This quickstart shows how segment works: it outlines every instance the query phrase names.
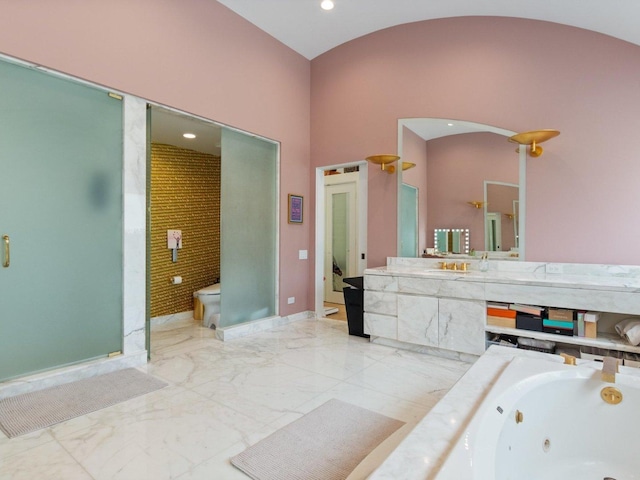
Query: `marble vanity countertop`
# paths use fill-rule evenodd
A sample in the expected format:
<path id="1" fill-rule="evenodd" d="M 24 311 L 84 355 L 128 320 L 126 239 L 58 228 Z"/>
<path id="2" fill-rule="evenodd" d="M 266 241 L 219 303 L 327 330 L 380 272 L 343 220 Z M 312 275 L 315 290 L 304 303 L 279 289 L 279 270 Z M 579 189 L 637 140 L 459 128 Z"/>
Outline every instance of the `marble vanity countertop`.
<path id="1" fill-rule="evenodd" d="M 477 263 L 471 263 L 470 268 L 467 272 L 437 269 L 437 264 L 428 266 L 393 264 L 382 267 L 370 268 L 364 271 L 364 275 L 386 275 L 445 280 L 452 280 L 464 282 L 530 285 L 564 288 L 616 291 L 631 293 L 640 292 L 640 274 L 636 271 L 639 267 L 633 267 L 611 266 L 607 268 L 593 269 L 591 273 L 582 273 L 576 269 L 564 268 L 565 273 L 547 273 L 545 267 L 529 268 L 521 262 L 507 262 L 491 261 L 489 271 L 483 272 L 478 269 Z M 508 267 L 525 266 L 522 270 Z"/>
<path id="2" fill-rule="evenodd" d="M 523 356 L 562 363 L 562 357 L 538 352 L 499 346 L 492 346 L 466 373 L 458 382 L 426 416 L 418 423 L 414 429 L 371 476 L 368 480 L 422 480 L 434 478 L 446 459 L 450 449 L 464 431 L 473 414 L 507 365 L 517 356 Z"/>

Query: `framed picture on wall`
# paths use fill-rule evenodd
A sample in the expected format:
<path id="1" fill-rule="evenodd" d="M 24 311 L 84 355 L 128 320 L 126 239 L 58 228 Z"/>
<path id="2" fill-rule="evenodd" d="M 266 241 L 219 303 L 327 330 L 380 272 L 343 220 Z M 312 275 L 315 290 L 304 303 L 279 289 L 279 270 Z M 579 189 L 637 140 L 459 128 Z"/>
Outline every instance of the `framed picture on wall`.
<path id="1" fill-rule="evenodd" d="M 292 194 L 288 194 L 288 223 L 293 224 L 303 224 L 303 196 Z"/>

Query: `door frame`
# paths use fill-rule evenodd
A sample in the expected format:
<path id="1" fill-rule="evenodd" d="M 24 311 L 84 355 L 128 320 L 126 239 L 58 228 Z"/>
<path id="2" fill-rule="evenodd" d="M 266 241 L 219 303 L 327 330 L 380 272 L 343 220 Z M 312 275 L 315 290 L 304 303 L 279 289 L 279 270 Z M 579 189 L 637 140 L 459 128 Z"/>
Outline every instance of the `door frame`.
<path id="1" fill-rule="evenodd" d="M 325 171 L 343 168 L 358 166 L 359 171 L 357 195 L 358 245 L 357 273 L 361 276 L 367 266 L 367 226 L 368 182 L 368 163 L 364 160 L 347 163 L 325 166 L 316 168 L 315 188 L 316 192 L 315 199 L 315 279 L 314 286 L 315 312 L 316 318 L 324 318 L 324 262 L 325 250 L 324 246 L 325 238 Z"/>

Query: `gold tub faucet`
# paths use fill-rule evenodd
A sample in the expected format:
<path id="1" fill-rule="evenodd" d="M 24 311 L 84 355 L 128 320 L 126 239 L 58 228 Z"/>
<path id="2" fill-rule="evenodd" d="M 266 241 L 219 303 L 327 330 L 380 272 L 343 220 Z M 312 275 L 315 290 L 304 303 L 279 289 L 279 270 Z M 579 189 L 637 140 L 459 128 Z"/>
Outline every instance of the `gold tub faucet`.
<path id="1" fill-rule="evenodd" d="M 562 353 L 560 355 L 564 360 L 564 364 L 571 365 L 576 365 L 576 357 L 573 356 L 568 354 Z"/>

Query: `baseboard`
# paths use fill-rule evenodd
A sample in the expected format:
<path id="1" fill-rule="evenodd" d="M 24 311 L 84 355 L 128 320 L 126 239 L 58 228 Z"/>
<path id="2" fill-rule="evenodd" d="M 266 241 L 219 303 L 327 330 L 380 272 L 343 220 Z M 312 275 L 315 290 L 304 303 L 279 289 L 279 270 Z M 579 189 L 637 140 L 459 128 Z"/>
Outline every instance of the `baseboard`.
<path id="1" fill-rule="evenodd" d="M 216 331 L 217 338 L 223 341 L 227 341 L 237 338 L 244 337 L 276 327 L 311 318 L 315 318 L 314 312 L 310 311 L 304 311 L 284 317 L 274 316 L 243 323 L 231 326 L 218 328 Z"/>
<path id="2" fill-rule="evenodd" d="M 477 355 L 469 354 L 442 349 L 435 347 L 431 347 L 419 345 L 381 337 L 377 337 L 371 336 L 370 341 L 372 343 L 414 352 L 432 355 L 455 360 L 460 360 L 469 363 L 475 362 L 480 357 Z"/>
<path id="3" fill-rule="evenodd" d="M 192 310 L 163 316 L 154 317 L 150 319 L 151 326 L 155 326 L 168 324 L 186 320 L 194 320 L 194 311 Z"/>

